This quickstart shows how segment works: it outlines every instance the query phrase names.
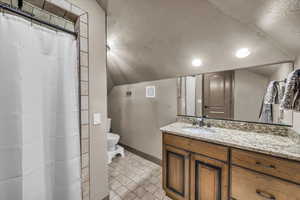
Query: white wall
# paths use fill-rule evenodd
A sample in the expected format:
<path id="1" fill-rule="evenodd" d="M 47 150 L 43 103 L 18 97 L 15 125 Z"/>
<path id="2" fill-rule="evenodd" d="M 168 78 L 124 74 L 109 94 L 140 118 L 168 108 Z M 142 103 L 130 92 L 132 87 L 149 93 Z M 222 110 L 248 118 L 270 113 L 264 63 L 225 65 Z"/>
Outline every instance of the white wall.
<path id="1" fill-rule="evenodd" d="M 263 97 L 265 95 L 265 91 L 269 81 L 267 77 L 252 72 L 247 70 L 236 70 L 235 73 L 234 96 L 234 119 L 240 120 L 251 121 L 259 121 L 259 114 Z"/>
<path id="2" fill-rule="evenodd" d="M 106 119 L 107 113 L 107 98 L 106 55 L 106 46 L 105 13 L 95 0 L 70 0 L 70 2 L 80 7 L 89 13 L 89 68 L 90 86 L 89 90 L 90 96 L 90 119 L 92 119 L 92 113 L 99 112 L 102 114 L 103 119 Z M 106 123 L 105 122 L 99 126 L 91 126 L 90 133 L 90 179 L 91 200 L 101 200 L 109 194 L 108 187 L 107 155 L 106 154 L 106 140 L 105 129 Z"/>
<path id="3" fill-rule="evenodd" d="M 202 111 L 202 103 L 204 102 L 202 102 L 203 88 L 202 90 L 203 85 L 202 80 L 203 82 L 203 75 L 201 74 L 196 76 L 196 116 L 202 116 L 203 112 Z"/>
<path id="4" fill-rule="evenodd" d="M 196 114 L 196 107 L 195 103 L 196 99 L 196 77 L 194 76 L 187 76 L 186 79 L 186 94 L 185 92 L 186 98 L 186 115 L 191 116 L 195 116 Z"/>
<path id="5" fill-rule="evenodd" d="M 121 143 L 125 144 L 133 148 L 161 159 L 162 157 L 162 146 L 161 135 L 159 128 L 175 121 L 177 112 L 177 78 L 172 79 L 168 79 L 156 81 L 125 85 L 115 86 L 110 93 L 108 99 L 109 111 L 109 115 L 112 119 L 112 127 L 113 131 L 121 136 Z M 152 85 L 156 86 L 156 98 L 145 98 L 145 86 Z M 132 91 L 132 96 L 126 96 L 126 91 Z"/>

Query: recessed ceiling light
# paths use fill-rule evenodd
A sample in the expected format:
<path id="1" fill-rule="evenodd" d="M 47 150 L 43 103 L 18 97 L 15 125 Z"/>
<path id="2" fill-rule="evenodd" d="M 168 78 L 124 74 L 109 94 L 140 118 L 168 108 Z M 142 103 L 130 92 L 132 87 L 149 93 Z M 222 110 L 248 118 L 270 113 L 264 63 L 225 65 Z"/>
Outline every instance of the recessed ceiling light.
<path id="1" fill-rule="evenodd" d="M 193 59 L 192 64 L 192 66 L 197 67 L 201 66 L 202 64 L 202 60 L 200 59 Z"/>
<path id="2" fill-rule="evenodd" d="M 251 53 L 248 48 L 242 48 L 238 50 L 237 49 L 236 55 L 235 53 L 236 57 L 240 58 L 244 58 L 250 55 Z"/>

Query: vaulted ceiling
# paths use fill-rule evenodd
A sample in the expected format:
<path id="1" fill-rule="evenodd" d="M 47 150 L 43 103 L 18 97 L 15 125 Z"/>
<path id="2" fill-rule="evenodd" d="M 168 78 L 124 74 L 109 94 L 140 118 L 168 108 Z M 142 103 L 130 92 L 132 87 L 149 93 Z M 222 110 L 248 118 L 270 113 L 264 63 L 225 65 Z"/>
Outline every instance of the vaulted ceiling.
<path id="1" fill-rule="evenodd" d="M 168 78 L 183 75 L 253 66 L 289 60 L 294 60 L 296 56 L 300 54 L 300 0 L 180 0 L 108 0 L 107 4 L 108 24 L 108 44 L 110 48 L 108 59 L 109 83 L 115 85 Z M 235 57 L 236 50 L 245 47 L 250 49 L 251 55 L 243 59 L 239 59 Z M 194 68 L 191 63 L 194 58 L 201 58 L 204 64 L 200 67 Z"/>

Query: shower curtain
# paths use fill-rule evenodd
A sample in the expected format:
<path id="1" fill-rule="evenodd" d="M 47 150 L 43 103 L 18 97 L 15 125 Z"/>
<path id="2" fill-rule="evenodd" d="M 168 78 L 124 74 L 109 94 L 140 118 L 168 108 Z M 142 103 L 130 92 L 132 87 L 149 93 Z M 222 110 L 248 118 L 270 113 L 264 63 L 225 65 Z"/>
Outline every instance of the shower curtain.
<path id="1" fill-rule="evenodd" d="M 76 39 L 72 36 L 51 30 L 31 23 L 19 17 L 1 13 L 0 18 L 0 200 L 81 200 L 81 194 L 79 118 L 78 93 L 77 56 Z"/>

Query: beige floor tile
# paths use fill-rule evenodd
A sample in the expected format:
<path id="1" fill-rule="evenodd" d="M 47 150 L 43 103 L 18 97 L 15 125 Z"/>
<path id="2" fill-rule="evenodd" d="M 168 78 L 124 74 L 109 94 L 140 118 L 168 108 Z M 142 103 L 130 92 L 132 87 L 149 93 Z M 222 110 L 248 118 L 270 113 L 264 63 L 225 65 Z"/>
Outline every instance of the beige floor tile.
<path id="1" fill-rule="evenodd" d="M 122 186 L 120 187 L 116 190 L 114 191 L 121 197 L 123 197 L 128 191 L 128 189 L 126 187 Z"/>
<path id="2" fill-rule="evenodd" d="M 147 191 L 142 187 L 138 187 L 134 192 L 138 197 L 142 198 Z"/>
<path id="3" fill-rule="evenodd" d="M 125 158 L 119 157 L 115 158 L 109 166 L 109 174 L 110 196 L 111 200 L 169 200 L 171 199 L 166 197 L 164 192 L 162 189 L 161 177 L 162 171 L 161 166 L 144 159 L 130 152 L 125 151 Z"/>
<path id="4" fill-rule="evenodd" d="M 139 184 L 135 183 L 137 182 L 132 181 L 125 186 L 131 191 L 133 191 L 138 188 Z"/>
<path id="5" fill-rule="evenodd" d="M 137 197 L 133 192 L 129 192 L 125 194 L 122 199 L 127 200 L 133 200 Z"/>
<path id="6" fill-rule="evenodd" d="M 148 184 L 145 186 L 144 187 L 147 192 L 153 193 L 157 190 L 159 189 L 154 185 L 150 183 L 151 184 Z"/>
<path id="7" fill-rule="evenodd" d="M 110 183 L 110 188 L 113 190 L 115 190 L 121 186 L 121 184 L 118 180 L 114 180 L 114 181 Z"/>

